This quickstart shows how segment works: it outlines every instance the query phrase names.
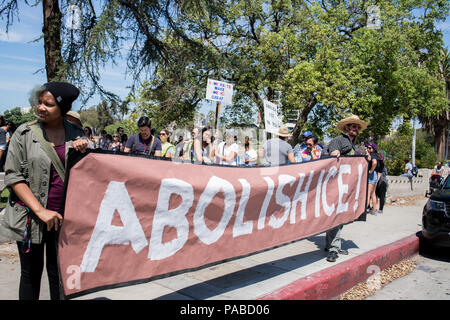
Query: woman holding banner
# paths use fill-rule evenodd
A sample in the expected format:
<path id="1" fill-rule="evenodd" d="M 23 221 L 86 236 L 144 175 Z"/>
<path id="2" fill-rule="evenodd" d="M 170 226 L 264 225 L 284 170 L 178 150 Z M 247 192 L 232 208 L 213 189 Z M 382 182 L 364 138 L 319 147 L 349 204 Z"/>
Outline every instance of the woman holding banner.
<path id="1" fill-rule="evenodd" d="M 57 231 L 63 220 L 61 214 L 68 149 L 72 147 L 78 151 L 85 152 L 88 146 L 88 140 L 83 135 L 82 127 L 69 123 L 63 116 L 71 109 L 72 103 L 79 95 L 79 90 L 71 84 L 63 82 L 50 82 L 33 91 L 30 101 L 37 106 L 38 119 L 21 125 L 16 131 L 11 140 L 5 167 L 5 186 L 11 189 L 10 197 L 7 204 L 0 231 L 6 238 L 17 241 L 21 265 L 21 276 L 19 290 L 19 300 L 39 299 L 40 285 L 44 264 L 44 247 L 46 251 L 46 265 L 49 281 L 51 299 L 59 299 L 59 279 L 57 263 Z"/>
<path id="2" fill-rule="evenodd" d="M 166 129 L 162 129 L 159 134 L 160 140 L 162 145 L 161 156 L 167 158 L 173 158 L 173 157 L 175 153 L 175 145 L 173 145 L 170 141 L 170 134 L 168 130 Z"/>
<path id="3" fill-rule="evenodd" d="M 246 136 L 244 142 L 244 149 L 245 147 L 244 156 L 244 161 L 245 165 L 249 166 L 253 166 L 257 165 L 258 155 L 256 151 L 250 145 L 249 138 L 250 137 Z"/>
<path id="4" fill-rule="evenodd" d="M 232 130 L 226 131 L 226 141 L 221 142 L 218 146 L 215 153 L 216 157 L 220 160 L 220 165 L 226 165 L 237 166 L 237 162 L 238 146 L 235 142 L 235 134 Z"/>
<path id="5" fill-rule="evenodd" d="M 194 141 L 194 161 L 202 163 L 210 163 L 212 162 L 210 158 L 211 140 L 211 131 L 209 127 L 204 127 L 201 131 L 201 132 L 198 136 Z"/>

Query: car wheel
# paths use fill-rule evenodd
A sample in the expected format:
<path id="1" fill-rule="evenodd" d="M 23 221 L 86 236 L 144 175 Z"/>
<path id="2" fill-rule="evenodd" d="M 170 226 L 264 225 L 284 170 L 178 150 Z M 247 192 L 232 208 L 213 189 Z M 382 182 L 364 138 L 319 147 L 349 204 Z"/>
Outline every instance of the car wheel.
<path id="1" fill-rule="evenodd" d="M 435 247 L 423 236 L 422 232 L 420 232 L 419 237 L 419 254 L 422 255 L 433 255 L 435 251 Z"/>

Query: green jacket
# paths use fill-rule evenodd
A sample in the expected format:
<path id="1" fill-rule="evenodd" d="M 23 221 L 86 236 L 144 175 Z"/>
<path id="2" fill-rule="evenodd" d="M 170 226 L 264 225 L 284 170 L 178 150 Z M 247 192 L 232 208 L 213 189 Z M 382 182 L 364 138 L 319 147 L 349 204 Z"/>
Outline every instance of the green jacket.
<path id="1" fill-rule="evenodd" d="M 41 145 L 29 126 L 38 121 L 34 121 L 19 126 L 12 137 L 9 145 L 7 158 L 5 165 L 5 186 L 10 188 L 14 183 L 23 182 L 27 183 L 35 197 L 36 197 L 43 207 L 47 206 L 52 163 L 46 152 L 42 149 Z M 0 222 L 0 234 L 9 239 L 16 241 L 22 241 L 27 221 L 27 215 L 26 208 L 16 203 L 18 199 L 11 188 L 10 196 L 3 217 Z M 68 152 L 73 140 L 83 137 L 83 129 L 79 126 L 68 122 L 64 119 L 66 150 L 66 165 Z M 42 243 L 42 237 L 44 229 L 47 225 L 34 214 L 32 214 L 31 233 L 32 243 Z"/>

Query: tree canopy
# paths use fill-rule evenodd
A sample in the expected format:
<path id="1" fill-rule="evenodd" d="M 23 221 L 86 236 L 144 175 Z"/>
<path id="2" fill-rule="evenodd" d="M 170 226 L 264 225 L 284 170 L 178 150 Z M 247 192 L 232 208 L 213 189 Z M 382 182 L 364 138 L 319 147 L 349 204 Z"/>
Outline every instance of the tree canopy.
<path id="1" fill-rule="evenodd" d="M 67 12 L 68 5 L 76 4 L 81 10 L 81 23 L 78 29 L 68 28 L 61 23 L 61 53 L 65 78 L 79 85 L 87 97 L 98 91 L 106 97 L 118 100 L 115 95 L 104 90 L 99 84 L 101 67 L 122 58 L 126 58 L 128 70 L 135 80 L 132 97 L 137 105 L 137 111 L 157 117 L 158 125 L 164 126 L 175 120 L 182 123 L 192 119 L 203 98 L 208 77 L 234 83 L 235 95 L 233 105 L 226 108 L 238 113 L 258 110 L 264 116 L 263 99 L 279 103 L 285 117 L 295 111 L 298 115 L 291 143 L 295 144 L 301 132 L 311 125 L 322 134 L 334 132 L 333 124 L 346 115 L 354 113 L 371 123 L 364 136 L 380 137 L 388 133 L 393 119 L 397 117 L 434 116 L 448 109 L 448 101 L 445 91 L 445 83 L 439 71 L 440 52 L 443 47 L 442 33 L 436 29 L 436 24 L 448 16 L 450 4 L 445 0 L 249 0 L 197 0 L 191 1 L 169 0 L 115 0 L 94 2 L 61 0 L 61 12 Z M 15 0 L 1 0 L 0 16 L 6 16 L 8 25 L 12 13 L 18 12 Z M 373 28 L 371 13 L 374 7 L 379 14 L 379 20 Z"/>

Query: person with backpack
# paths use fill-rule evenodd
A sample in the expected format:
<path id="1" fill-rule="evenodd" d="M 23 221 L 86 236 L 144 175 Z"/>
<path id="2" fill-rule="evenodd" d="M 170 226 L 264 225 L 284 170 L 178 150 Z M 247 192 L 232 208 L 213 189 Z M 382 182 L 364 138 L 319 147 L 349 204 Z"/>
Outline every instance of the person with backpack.
<path id="1" fill-rule="evenodd" d="M 151 120 L 145 116 L 141 116 L 138 121 L 137 124 L 139 128 L 139 133 L 131 135 L 128 139 L 125 145 L 124 150 L 125 153 L 131 153 L 144 155 L 148 155 L 160 157 L 161 156 L 162 146 L 161 142 L 159 138 L 155 137 L 151 134 Z"/>

